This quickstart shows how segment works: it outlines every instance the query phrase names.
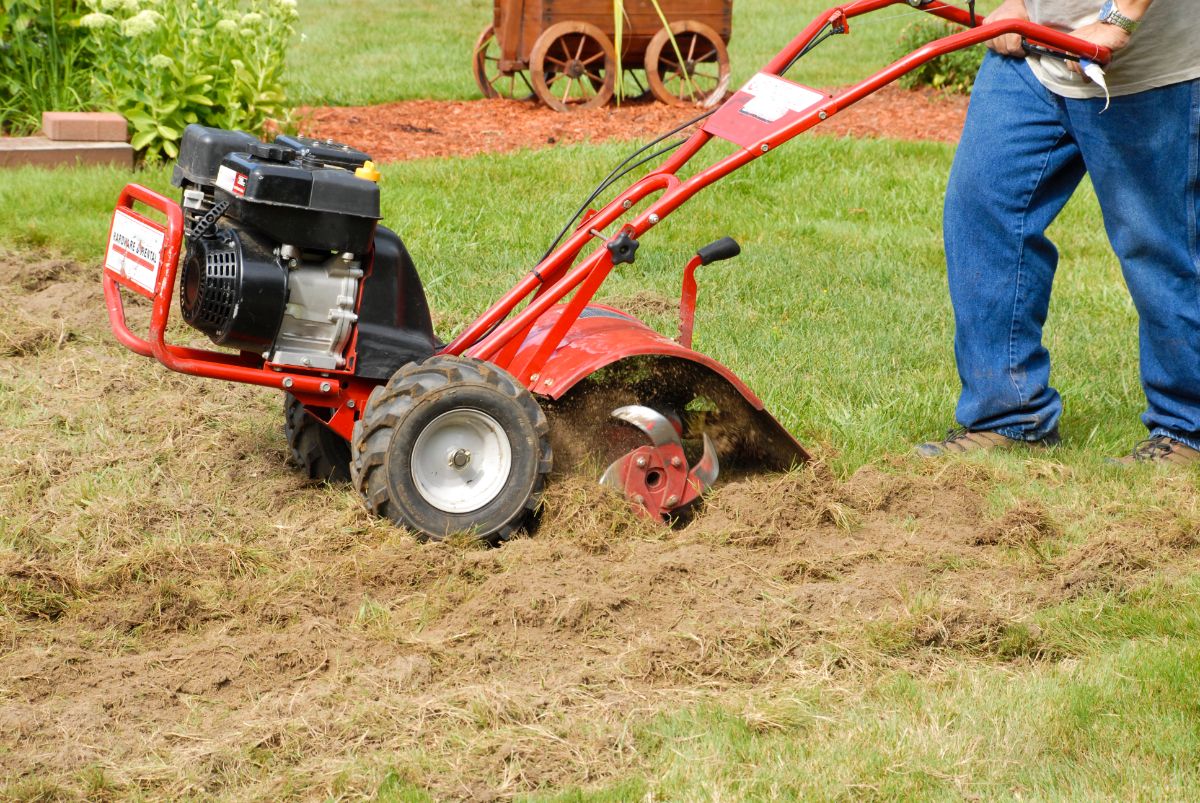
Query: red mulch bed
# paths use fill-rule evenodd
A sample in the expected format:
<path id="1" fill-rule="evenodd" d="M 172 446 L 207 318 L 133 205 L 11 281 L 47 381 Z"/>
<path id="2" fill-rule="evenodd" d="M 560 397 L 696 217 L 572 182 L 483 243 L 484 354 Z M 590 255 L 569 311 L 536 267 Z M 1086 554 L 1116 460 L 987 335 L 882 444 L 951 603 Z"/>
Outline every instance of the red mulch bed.
<path id="1" fill-rule="evenodd" d="M 300 122 L 301 133 L 350 143 L 384 162 L 440 156 L 459 156 L 542 147 L 571 142 L 653 138 L 695 115 L 697 110 L 641 101 L 567 114 L 557 112 L 535 103 L 499 99 L 468 101 L 405 101 L 365 107 L 340 107 L 301 109 Z M 955 142 L 960 134 L 968 99 L 929 91 L 912 91 L 889 86 L 811 129 L 814 134 Z"/>

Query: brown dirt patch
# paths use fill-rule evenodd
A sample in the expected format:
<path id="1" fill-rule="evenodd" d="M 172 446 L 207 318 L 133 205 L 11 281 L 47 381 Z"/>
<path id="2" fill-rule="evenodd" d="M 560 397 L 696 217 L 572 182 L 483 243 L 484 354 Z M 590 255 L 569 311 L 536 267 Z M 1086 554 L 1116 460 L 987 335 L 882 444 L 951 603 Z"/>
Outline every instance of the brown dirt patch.
<path id="1" fill-rule="evenodd" d="M 587 141 L 646 139 L 659 135 L 695 116 L 696 110 L 649 102 L 631 102 L 623 105 L 564 114 L 532 102 L 493 99 L 470 101 L 405 101 L 365 107 L 336 107 L 300 109 L 300 132 L 311 136 L 332 138 L 361 148 L 380 161 L 394 161 L 440 156 L 464 156 Z M 967 98 L 922 90 L 907 90 L 894 86 L 886 87 L 812 129 L 816 134 L 956 142 L 965 117 Z"/>
<path id="2" fill-rule="evenodd" d="M 987 470 L 975 464 L 869 466 L 842 480 L 818 463 L 796 473 L 730 482 L 717 490 L 691 525 L 672 532 L 635 518 L 588 479 L 563 479 L 550 489 L 536 534 L 491 551 L 468 543 L 422 544 L 363 513 L 348 489 L 311 486 L 286 467 L 280 398 L 267 391 L 174 375 L 117 347 L 108 336 L 96 269 L 0 257 L 0 291 L 14 310 L 32 320 L 57 321 L 75 336 L 38 350 L 0 353 L 0 497 L 6 546 L 0 547 L 0 778 L 11 784 L 0 796 L 308 798 L 371 795 L 388 771 L 446 798 L 501 799 L 536 790 L 602 783 L 640 770 L 631 727 L 657 713 L 722 695 L 722 701 L 832 678 L 841 685 L 895 666 L 930 672 L 950 649 L 988 660 L 1037 657 L 1043 648 L 1027 629 L 1015 654 L 1008 634 L 1041 607 L 1096 589 L 1127 589 L 1165 565 L 1195 565 L 1200 537 L 1191 521 L 1169 516 L 1148 532 L 1110 527 L 1081 541 L 1064 537 L 1053 512 L 1027 503 L 989 516 Z"/>

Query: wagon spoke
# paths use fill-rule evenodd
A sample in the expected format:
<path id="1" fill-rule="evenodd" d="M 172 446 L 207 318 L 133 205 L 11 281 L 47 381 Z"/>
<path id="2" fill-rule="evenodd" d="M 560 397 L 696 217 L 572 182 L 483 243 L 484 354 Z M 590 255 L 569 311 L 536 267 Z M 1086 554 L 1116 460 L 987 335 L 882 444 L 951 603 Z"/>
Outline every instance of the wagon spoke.
<path id="1" fill-rule="evenodd" d="M 601 51 L 579 62 L 583 65 L 587 65 L 595 61 L 604 57 L 605 53 Z"/>
<path id="2" fill-rule="evenodd" d="M 572 83 L 576 80 L 574 78 L 568 77 L 565 89 L 561 98 L 562 102 L 566 103 L 568 96 L 570 92 Z"/>
<path id="3" fill-rule="evenodd" d="M 717 54 L 717 50 L 715 48 L 710 50 L 701 56 L 694 60 L 697 62 L 707 62 L 709 58 Z"/>
<path id="4" fill-rule="evenodd" d="M 578 61 L 581 59 L 584 47 L 587 41 L 587 37 L 581 36 L 579 40 L 579 43 L 574 56 L 574 60 Z"/>
<path id="5" fill-rule="evenodd" d="M 693 36 L 692 35 L 687 58 L 687 61 L 692 61 L 697 41 L 697 37 Z"/>
<path id="6" fill-rule="evenodd" d="M 567 66 L 567 62 L 559 60 L 547 55 L 546 57 L 546 61 L 550 62 L 564 69 L 565 70 Z"/>

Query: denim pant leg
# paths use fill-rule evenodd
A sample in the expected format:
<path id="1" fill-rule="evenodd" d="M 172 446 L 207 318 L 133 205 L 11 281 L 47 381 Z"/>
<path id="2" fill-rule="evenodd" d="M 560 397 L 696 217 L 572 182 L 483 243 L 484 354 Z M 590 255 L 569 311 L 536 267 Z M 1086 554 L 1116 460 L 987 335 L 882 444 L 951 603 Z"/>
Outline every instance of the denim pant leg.
<path id="1" fill-rule="evenodd" d="M 1044 233 L 1081 181 L 1085 169 L 1079 150 L 1065 125 L 1063 103 L 1038 82 L 1023 59 L 1007 58 L 988 52 L 976 80 L 963 133 L 952 168 L 945 199 L 944 234 L 949 284 L 956 324 L 955 353 L 962 389 L 956 412 L 958 423 L 972 430 L 993 430 L 1017 439 L 1037 440 L 1055 429 L 1062 412 L 1061 398 L 1049 384 L 1050 360 L 1041 338 L 1059 254 Z"/>
<path id="2" fill-rule="evenodd" d="M 1140 369 L 1148 406 L 1141 418 L 1153 435 L 1167 434 L 1200 450 L 1200 249 L 1197 232 L 1200 197 L 1200 79 L 1111 99 L 1111 106 L 1103 113 L 1103 100 L 1067 100 L 1068 123 L 1079 145 L 1103 212 L 1106 228 L 1139 315 Z"/>

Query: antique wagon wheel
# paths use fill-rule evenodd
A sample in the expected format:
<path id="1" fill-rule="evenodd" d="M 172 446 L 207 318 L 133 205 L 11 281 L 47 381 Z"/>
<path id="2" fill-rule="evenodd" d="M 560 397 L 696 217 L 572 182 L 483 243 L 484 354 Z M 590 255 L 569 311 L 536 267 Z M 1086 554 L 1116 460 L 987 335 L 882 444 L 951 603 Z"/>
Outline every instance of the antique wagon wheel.
<path id="1" fill-rule="evenodd" d="M 671 24 L 670 29 L 678 46 L 678 56 L 666 30 L 660 29 L 650 41 L 645 54 L 645 70 L 651 91 L 658 100 L 672 105 L 711 107 L 720 101 L 726 93 L 730 78 L 729 58 L 725 43 L 717 32 L 705 24 L 695 21 L 682 21 Z"/>
<path id="2" fill-rule="evenodd" d="M 614 44 L 598 27 L 585 22 L 560 22 L 549 27 L 535 40 L 530 56 L 530 71 L 534 92 L 547 105 L 559 111 L 598 107 L 608 103 L 613 94 L 616 81 L 616 56 Z"/>
<path id="3" fill-rule="evenodd" d="M 501 55 L 500 47 L 495 35 L 494 26 L 489 24 L 482 31 L 476 43 L 473 56 L 473 73 L 478 86 L 485 97 L 492 98 L 501 97 L 510 99 L 527 100 L 533 97 L 533 88 L 524 71 L 503 72 L 500 67 Z"/>

